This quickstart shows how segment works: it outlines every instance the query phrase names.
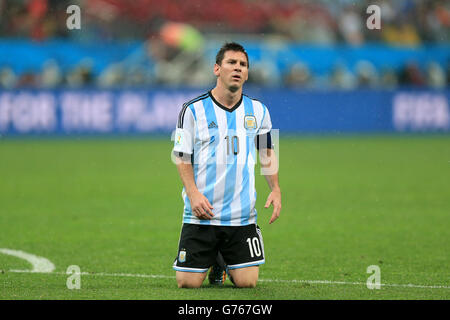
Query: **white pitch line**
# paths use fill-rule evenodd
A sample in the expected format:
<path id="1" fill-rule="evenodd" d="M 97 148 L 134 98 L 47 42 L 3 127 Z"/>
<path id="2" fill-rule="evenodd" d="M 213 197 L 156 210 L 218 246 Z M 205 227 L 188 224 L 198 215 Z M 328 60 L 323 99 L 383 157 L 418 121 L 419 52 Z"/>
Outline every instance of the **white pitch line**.
<path id="1" fill-rule="evenodd" d="M 54 264 L 45 258 L 21 251 L 4 248 L 0 248 L 0 253 L 1 253 L 13 256 L 26 260 L 33 266 L 33 270 L 9 270 L 9 272 L 18 273 L 41 273 L 62 275 L 66 275 L 68 273 L 58 272 L 52 272 L 55 268 Z M 341 281 L 319 280 L 300 280 L 294 279 L 290 280 L 276 279 L 259 279 L 260 282 L 270 282 L 293 283 L 321 284 L 338 285 L 363 285 L 367 286 L 367 284 L 363 282 L 349 282 Z M 82 272 L 79 275 L 88 276 L 98 276 L 121 277 L 157 278 L 175 278 L 174 276 L 141 274 L 117 273 L 104 273 Z M 434 285 L 397 284 L 380 284 L 380 286 L 391 287 L 417 288 L 434 289 L 450 289 L 450 286 Z"/>
<path id="2" fill-rule="evenodd" d="M 300 280 L 294 279 L 290 280 L 278 279 L 259 279 L 258 282 L 270 282 L 293 283 L 323 284 L 334 285 L 361 285 L 365 286 L 368 284 L 364 282 L 349 282 L 341 281 L 319 280 Z M 80 275 L 87 276 L 95 276 L 118 277 L 125 277 L 148 278 L 170 278 L 175 279 L 175 276 L 160 275 L 142 274 L 116 273 L 99 273 L 81 272 Z M 389 284 L 385 283 L 380 286 L 391 287 L 417 288 L 432 289 L 450 289 L 450 286 L 434 285 L 427 285 L 405 284 Z M 32 271 L 22 270 L 9 270 L 9 272 L 20 273 L 37 273 Z M 62 272 L 53 272 L 50 274 L 65 275 L 67 273 Z"/>
<path id="3" fill-rule="evenodd" d="M 45 258 L 41 257 L 28 253 L 19 250 L 15 250 L 4 248 L 0 248 L 0 253 L 17 257 L 25 260 L 31 264 L 33 268 L 31 271 L 25 270 L 14 270 L 20 272 L 25 271 L 27 272 L 46 273 L 52 272 L 55 268 L 54 264 Z"/>
<path id="4" fill-rule="evenodd" d="M 106 273 L 84 272 L 79 272 L 81 273 L 74 273 L 80 275 L 87 276 L 99 276 L 120 277 L 129 277 L 148 278 L 175 278 L 175 276 L 159 275 L 139 274 L 117 273 Z M 37 273 L 29 270 L 10 270 L 7 272 L 18 273 Z M 70 275 L 75 274 L 73 273 L 57 272 L 53 272 L 50 274 L 61 275 Z"/>
<path id="5" fill-rule="evenodd" d="M 268 282 L 278 282 L 297 283 L 320 284 L 353 285 L 362 285 L 366 286 L 368 284 L 364 282 L 347 282 L 341 281 L 319 280 L 298 280 L 294 279 L 290 280 L 274 279 L 276 280 L 268 279 L 261 279 L 257 281 Z M 440 289 L 450 289 L 450 286 L 432 285 L 433 286 L 427 285 L 405 284 L 386 284 L 380 283 L 380 286 L 391 287 L 398 287 L 417 288 Z"/>

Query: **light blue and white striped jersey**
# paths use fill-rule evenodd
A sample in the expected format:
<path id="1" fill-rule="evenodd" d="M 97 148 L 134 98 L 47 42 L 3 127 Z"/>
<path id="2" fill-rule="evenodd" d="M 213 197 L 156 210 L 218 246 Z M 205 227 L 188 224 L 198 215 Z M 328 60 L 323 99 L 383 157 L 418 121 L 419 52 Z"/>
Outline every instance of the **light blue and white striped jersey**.
<path id="1" fill-rule="evenodd" d="M 184 205 L 183 223 L 206 224 L 225 226 L 239 226 L 251 224 L 255 224 L 257 219 L 257 212 L 255 208 L 256 197 L 254 168 L 256 163 L 256 154 L 255 137 L 269 132 L 272 126 L 269 112 L 266 106 L 260 102 L 243 95 L 238 103 L 233 108 L 228 109 L 215 100 L 212 94 L 208 92 L 184 104 L 179 116 L 173 151 L 191 155 L 196 186 L 201 193 L 206 196 L 213 207 L 214 217 L 210 220 L 200 220 L 192 212 L 189 199 L 183 187 L 182 194 Z"/>

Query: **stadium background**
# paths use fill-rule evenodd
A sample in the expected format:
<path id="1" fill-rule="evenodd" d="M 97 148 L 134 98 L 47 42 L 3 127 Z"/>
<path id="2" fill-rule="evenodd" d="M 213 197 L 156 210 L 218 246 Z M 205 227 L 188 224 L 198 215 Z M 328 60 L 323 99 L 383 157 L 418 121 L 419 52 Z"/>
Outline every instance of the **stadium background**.
<path id="1" fill-rule="evenodd" d="M 55 276 L 8 272 L 23 262 L 0 254 L 4 290 L 0 291 L 1 299 L 22 298 L 217 298 L 270 299 L 449 298 L 449 281 L 450 143 L 448 134 L 450 126 L 450 7 L 447 1 L 384 0 L 376 1 L 271 1 L 238 0 L 224 1 L 155 1 L 87 0 L 81 1 L 19 0 L 0 2 L 0 230 L 0 247 L 32 252 L 57 262 Z M 243 43 L 250 57 L 250 77 L 243 92 L 264 102 L 271 111 L 273 126 L 280 130 L 280 179 L 285 205 L 279 222 L 268 228 L 269 214 L 261 209 L 268 189 L 262 177 L 257 179 L 259 220 L 264 232 L 268 262 L 261 270 L 262 283 L 256 292 L 208 290 L 189 293 L 174 292 L 171 266 L 181 223 L 181 183 L 170 160 L 171 138 L 182 103 L 215 86 L 212 70 L 217 49 L 227 40 Z M 64 270 L 73 263 L 90 273 L 143 274 L 149 277 L 94 277 L 84 281 L 84 289 L 77 292 L 66 289 Z M 387 285 L 377 292 L 364 287 L 368 265 L 380 265 Z M 374 3 L 381 7 L 381 30 L 368 30 L 366 8 Z M 68 30 L 66 9 L 76 3 L 81 9 L 81 29 Z M 418 288 L 402 286 L 415 282 Z M 147 281 L 143 288 L 138 280 Z"/>

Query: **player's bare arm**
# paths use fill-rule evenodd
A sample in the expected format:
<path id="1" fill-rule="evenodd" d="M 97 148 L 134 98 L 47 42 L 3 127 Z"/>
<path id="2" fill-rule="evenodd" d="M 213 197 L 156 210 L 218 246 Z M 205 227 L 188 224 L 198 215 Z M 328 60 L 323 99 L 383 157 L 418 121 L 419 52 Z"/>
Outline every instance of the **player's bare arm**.
<path id="1" fill-rule="evenodd" d="M 181 160 L 177 160 L 177 168 L 182 181 L 191 204 L 192 212 L 200 219 L 211 219 L 214 215 L 212 211 L 213 207 L 208 200 L 197 188 L 194 177 L 193 168 L 191 163 L 187 163 Z"/>
<path id="2" fill-rule="evenodd" d="M 278 161 L 275 153 L 273 149 L 266 148 L 259 151 L 259 155 L 261 164 L 262 172 L 272 192 L 269 195 L 265 204 L 265 208 L 269 208 L 270 205 L 273 205 L 273 212 L 269 224 L 272 224 L 279 216 L 282 208 L 281 203 L 281 190 L 279 185 L 278 172 Z"/>

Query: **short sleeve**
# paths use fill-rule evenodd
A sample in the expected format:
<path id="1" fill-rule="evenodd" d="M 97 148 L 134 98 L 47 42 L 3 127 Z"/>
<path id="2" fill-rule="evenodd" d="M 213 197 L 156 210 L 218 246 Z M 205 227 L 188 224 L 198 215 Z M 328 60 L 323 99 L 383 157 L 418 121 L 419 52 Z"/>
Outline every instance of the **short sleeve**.
<path id="1" fill-rule="evenodd" d="M 192 111 L 188 106 L 184 106 L 180 112 L 177 127 L 175 132 L 174 143 L 174 147 L 173 151 L 180 153 L 192 154 L 193 152 L 194 141 L 195 125 L 195 120 Z"/>
<path id="2" fill-rule="evenodd" d="M 267 107 L 263 106 L 264 107 L 264 111 L 261 125 L 259 129 L 257 134 L 260 135 L 262 135 L 268 133 L 272 128 L 272 124 L 270 115 L 268 110 Z"/>

